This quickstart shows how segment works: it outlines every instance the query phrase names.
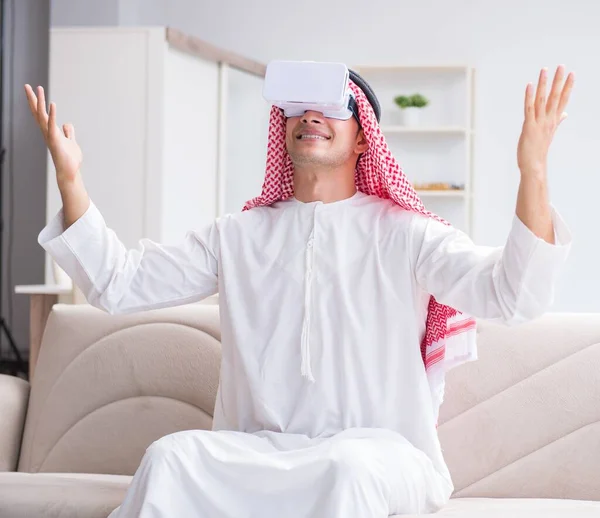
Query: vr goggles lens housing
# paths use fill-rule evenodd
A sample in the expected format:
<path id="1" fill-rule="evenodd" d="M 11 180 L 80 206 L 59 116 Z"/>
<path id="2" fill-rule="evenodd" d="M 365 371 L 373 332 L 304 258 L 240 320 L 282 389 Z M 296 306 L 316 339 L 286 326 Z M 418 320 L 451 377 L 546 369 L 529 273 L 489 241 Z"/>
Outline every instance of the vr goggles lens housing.
<path id="1" fill-rule="evenodd" d="M 358 121 L 358 111 L 356 101 L 349 87 L 349 72 L 345 64 L 301 61 L 271 61 L 267 67 L 263 92 L 264 98 L 272 104 L 282 109 L 286 117 L 300 116 L 309 111 L 318 111 L 328 118 L 347 120 L 354 116 Z"/>
<path id="2" fill-rule="evenodd" d="M 320 104 L 296 103 L 298 104 L 287 103 L 279 107 L 283 109 L 285 117 L 296 117 L 304 115 L 305 112 L 310 111 L 316 111 L 322 113 L 327 118 L 342 120 L 347 120 L 354 116 L 359 123 L 358 108 L 354 95 L 350 92 L 347 96 L 347 101 L 345 105 L 337 106 L 328 106 Z"/>

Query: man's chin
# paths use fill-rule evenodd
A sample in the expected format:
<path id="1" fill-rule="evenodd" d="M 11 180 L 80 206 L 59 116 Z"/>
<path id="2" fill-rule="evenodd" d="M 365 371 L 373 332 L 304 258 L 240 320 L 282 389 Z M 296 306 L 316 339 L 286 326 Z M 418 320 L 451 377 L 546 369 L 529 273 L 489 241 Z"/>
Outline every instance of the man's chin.
<path id="1" fill-rule="evenodd" d="M 327 162 L 328 154 L 326 150 L 296 150 L 289 154 L 292 159 L 293 163 L 298 164 L 322 164 Z"/>
<path id="2" fill-rule="evenodd" d="M 326 142 L 307 143 L 309 144 L 301 143 L 298 145 L 294 146 L 290 155 L 309 158 L 312 157 L 318 158 L 327 156 L 330 152 L 330 148 Z"/>

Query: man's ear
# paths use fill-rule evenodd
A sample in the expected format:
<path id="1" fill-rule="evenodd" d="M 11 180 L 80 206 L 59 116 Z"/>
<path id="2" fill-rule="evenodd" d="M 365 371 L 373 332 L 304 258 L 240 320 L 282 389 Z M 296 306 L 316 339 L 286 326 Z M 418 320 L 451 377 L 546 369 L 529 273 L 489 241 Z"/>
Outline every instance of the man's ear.
<path id="1" fill-rule="evenodd" d="M 355 151 L 357 154 L 361 154 L 368 150 L 369 145 L 364 134 L 364 132 L 362 128 L 360 128 L 356 138 L 356 142 Z"/>

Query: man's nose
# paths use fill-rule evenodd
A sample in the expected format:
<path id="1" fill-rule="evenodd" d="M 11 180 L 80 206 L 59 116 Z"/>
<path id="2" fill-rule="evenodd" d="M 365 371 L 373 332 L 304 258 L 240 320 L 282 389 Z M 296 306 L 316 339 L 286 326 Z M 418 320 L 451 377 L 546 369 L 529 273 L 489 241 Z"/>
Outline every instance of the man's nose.
<path id="1" fill-rule="evenodd" d="M 311 123 L 323 123 L 323 121 L 324 117 L 322 113 L 315 111 L 314 111 L 308 110 L 310 111 L 306 111 L 302 117 L 302 122 L 306 124 Z"/>

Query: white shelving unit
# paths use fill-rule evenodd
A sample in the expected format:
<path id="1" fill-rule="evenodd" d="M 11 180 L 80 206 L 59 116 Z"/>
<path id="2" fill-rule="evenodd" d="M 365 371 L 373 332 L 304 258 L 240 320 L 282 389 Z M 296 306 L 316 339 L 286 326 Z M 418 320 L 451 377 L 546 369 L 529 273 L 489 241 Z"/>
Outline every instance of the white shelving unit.
<path id="1" fill-rule="evenodd" d="M 472 234 L 474 114 L 474 86 L 475 72 L 473 68 L 465 65 L 434 65 L 384 66 L 361 65 L 350 67 L 365 78 L 373 88 L 382 105 L 381 127 L 390 148 L 408 177 L 413 184 L 426 183 L 445 183 L 462 186 L 462 189 L 444 190 L 416 190 L 427 208 L 468 233 Z M 394 104 L 394 98 L 399 95 L 410 95 L 420 93 L 430 100 L 430 104 L 420 112 L 421 120 L 417 126 L 405 126 L 400 120 L 401 110 Z"/>

